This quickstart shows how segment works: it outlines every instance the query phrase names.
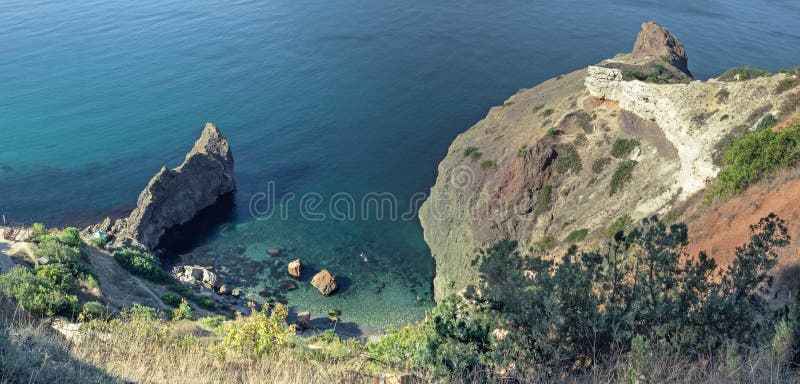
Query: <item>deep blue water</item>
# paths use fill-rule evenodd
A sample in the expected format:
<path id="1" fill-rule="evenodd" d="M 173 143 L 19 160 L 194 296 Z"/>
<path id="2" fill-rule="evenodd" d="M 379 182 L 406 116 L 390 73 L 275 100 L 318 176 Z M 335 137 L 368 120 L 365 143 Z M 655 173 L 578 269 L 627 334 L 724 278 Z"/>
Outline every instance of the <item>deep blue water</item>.
<path id="1" fill-rule="evenodd" d="M 431 259 L 417 220 L 311 221 L 299 216 L 296 200 L 287 219 L 254 220 L 247 210 L 251 197 L 273 180 L 279 194 L 316 192 L 327 198 L 338 192 L 351 193 L 357 200 L 369 192 L 391 192 L 406 202 L 415 192 L 427 192 L 435 179 L 437 166 L 453 138 L 519 89 L 630 50 L 641 23 L 654 18 L 676 34 L 687 47 L 692 72 L 700 79 L 716 76 L 730 66 L 749 65 L 771 69 L 800 65 L 800 4 L 793 0 L 557 2 L 510 0 L 488 1 L 285 0 L 263 1 L 7 1 L 0 2 L 0 177 L 0 211 L 11 219 L 44 221 L 54 225 L 85 223 L 133 205 L 140 190 L 161 165 L 177 166 L 207 120 L 216 122 L 234 147 L 238 188 L 232 228 L 198 241 L 200 247 L 183 256 L 187 262 L 218 263 L 221 269 L 242 274 L 242 283 L 255 293 L 285 280 L 279 272 L 291 258 L 301 257 L 315 268 L 329 268 L 346 283 L 340 294 L 324 299 L 304 284 L 286 295 L 292 304 L 320 313 L 335 307 L 344 309 L 343 319 L 373 330 L 419 317 L 430 304 Z M 275 259 L 264 253 L 267 246 L 297 249 Z M 250 260 L 249 272 L 241 271 L 243 261 Z M 372 291 L 381 282 L 386 286 L 379 294 Z"/>

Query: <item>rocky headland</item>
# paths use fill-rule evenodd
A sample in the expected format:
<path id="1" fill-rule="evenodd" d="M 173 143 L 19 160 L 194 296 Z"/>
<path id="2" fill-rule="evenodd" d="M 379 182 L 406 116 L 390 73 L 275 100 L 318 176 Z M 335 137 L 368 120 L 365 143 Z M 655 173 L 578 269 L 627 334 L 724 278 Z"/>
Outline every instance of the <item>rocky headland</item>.
<path id="1" fill-rule="evenodd" d="M 624 216 L 636 221 L 654 214 L 666 215 L 678 206 L 684 206 L 714 180 L 719 170 L 719 154 L 733 135 L 753 129 L 768 115 L 787 120 L 794 111 L 790 106 L 798 97 L 797 88 L 782 91 L 780 85 L 797 75 L 779 74 L 748 79 L 715 79 L 694 82 L 688 68 L 688 55 L 679 40 L 655 22 L 644 23 L 631 52 L 550 80 L 532 88 L 519 91 L 500 106 L 492 108 L 484 119 L 456 138 L 440 165 L 438 178 L 419 214 L 426 240 L 436 261 L 434 289 L 437 300 L 450 293 L 458 293 L 475 281 L 476 271 L 471 265 L 477 250 L 505 238 L 518 241 L 522 248 L 533 252 L 563 248 L 571 244 L 596 245 L 614 221 Z"/>

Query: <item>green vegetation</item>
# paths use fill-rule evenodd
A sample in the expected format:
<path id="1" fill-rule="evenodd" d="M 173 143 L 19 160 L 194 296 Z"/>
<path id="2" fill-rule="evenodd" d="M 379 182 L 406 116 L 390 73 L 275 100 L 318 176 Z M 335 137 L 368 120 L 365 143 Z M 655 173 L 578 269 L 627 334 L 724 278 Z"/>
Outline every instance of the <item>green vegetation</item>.
<path id="1" fill-rule="evenodd" d="M 724 199 L 744 191 L 749 186 L 781 169 L 796 165 L 800 159 L 800 122 L 795 122 L 778 132 L 767 129 L 750 132 L 740 139 L 734 140 L 730 146 L 725 150 L 723 157 L 724 166 L 718 175 L 717 183 L 710 188 L 709 199 L 716 197 Z"/>
<path id="2" fill-rule="evenodd" d="M 219 350 L 219 354 L 232 354 L 244 357 L 260 357 L 266 355 L 273 355 L 284 348 L 290 345 L 296 330 L 293 325 L 287 326 L 286 321 L 289 309 L 278 303 L 270 312 L 265 305 L 260 311 L 251 304 L 252 314 L 247 317 L 240 317 L 234 322 L 227 322 L 222 327 L 223 340 Z"/>
<path id="3" fill-rule="evenodd" d="M 756 127 L 756 131 L 766 130 L 770 129 L 778 123 L 778 121 L 772 114 L 768 113 L 760 120 Z"/>
<path id="4" fill-rule="evenodd" d="M 523 157 L 527 149 L 527 145 L 523 144 L 518 150 L 517 152 L 517 156 L 519 157 Z"/>
<path id="5" fill-rule="evenodd" d="M 180 305 L 182 301 L 181 297 L 172 293 L 167 293 L 163 295 L 162 295 L 161 299 L 164 303 L 165 304 L 176 308 Z"/>
<path id="6" fill-rule="evenodd" d="M 611 158 L 599 158 L 594 161 L 592 165 L 592 170 L 594 174 L 601 174 L 607 165 L 611 162 Z"/>
<path id="7" fill-rule="evenodd" d="M 537 215 L 549 211 L 552 198 L 552 187 L 549 185 L 545 185 L 539 189 L 534 206 L 533 212 Z"/>
<path id="8" fill-rule="evenodd" d="M 77 296 L 81 284 L 89 288 L 97 287 L 99 283 L 93 272 L 82 264 L 83 255 L 78 247 L 81 243 L 76 229 L 69 228 L 59 237 L 50 235 L 50 231 L 43 224 L 37 224 L 33 226 L 33 237 L 38 242 L 33 249 L 34 257 L 42 263 L 31 270 L 22 266 L 16 266 L 6 274 L 0 275 L 0 292 L 14 298 L 20 307 L 36 316 L 52 316 L 59 315 L 75 318 L 81 311 Z"/>
<path id="9" fill-rule="evenodd" d="M 160 268 L 151 254 L 145 253 L 130 249 L 123 250 L 114 252 L 113 256 L 122 267 L 133 274 L 155 282 L 167 282 L 171 278 Z"/>
<path id="10" fill-rule="evenodd" d="M 726 120 L 731 117 L 730 116 L 729 114 L 723 114 L 725 115 L 721 116 L 720 121 L 722 121 Z"/>
<path id="11" fill-rule="evenodd" d="M 561 134 L 562 132 L 556 127 L 555 126 L 548 128 L 547 133 L 550 136 L 557 136 Z"/>
<path id="12" fill-rule="evenodd" d="M 638 162 L 631 160 L 626 160 L 618 165 L 612 177 L 610 185 L 610 189 L 609 194 L 613 195 L 620 190 L 625 184 L 631 180 L 634 169 Z"/>
<path id="13" fill-rule="evenodd" d="M 170 314 L 170 318 L 175 321 L 182 320 L 194 320 L 196 319 L 193 312 L 193 309 L 185 298 L 183 298 L 178 305 Z"/>
<path id="14" fill-rule="evenodd" d="M 800 66 L 799 66 L 795 68 L 793 68 L 783 67 L 779 69 L 779 73 L 781 73 L 789 75 L 800 75 Z"/>
<path id="15" fill-rule="evenodd" d="M 583 133 L 578 133 L 575 137 L 573 143 L 576 147 L 580 147 L 585 145 L 588 141 L 588 140 L 587 136 Z"/>
<path id="16" fill-rule="evenodd" d="M 582 242 L 586 237 L 588 233 L 588 229 L 584 228 L 583 229 L 579 229 L 572 232 L 566 237 L 564 238 L 563 243 L 572 244 Z"/>
<path id="17" fill-rule="evenodd" d="M 550 108 L 543 110 L 541 114 L 542 117 L 548 117 L 554 113 L 554 110 Z"/>
<path id="18" fill-rule="evenodd" d="M 787 230 L 782 220 L 771 214 L 753 227 L 751 242 L 737 249 L 732 267 L 722 270 L 702 252 L 685 262 L 680 252 L 689 237 L 684 224 L 667 226 L 654 217 L 626 236 L 621 235 L 610 251 L 581 253 L 573 247 L 556 262 L 548 258 L 519 254 L 515 242 L 502 241 L 482 252 L 476 262 L 481 278 L 480 287 L 465 299 L 454 296 L 445 299 L 420 322 L 393 331 L 385 338 L 367 347 L 368 357 L 395 368 L 420 373 L 442 382 L 470 376 L 478 383 L 508 380 L 506 367 L 515 366 L 513 382 L 557 381 L 607 363 L 622 355 L 630 355 L 629 363 L 621 367 L 619 380 L 631 375 L 638 380 L 650 382 L 646 377 L 656 374 L 642 367 L 655 358 L 654 351 L 676 356 L 685 363 L 700 360 L 724 350 L 734 369 L 740 369 L 745 351 L 765 346 L 784 355 L 782 362 L 789 362 L 798 339 L 791 339 L 791 318 L 783 308 L 772 310 L 761 294 L 770 287 L 768 272 L 776 263 L 775 250 L 788 244 Z"/>
<path id="19" fill-rule="evenodd" d="M 620 233 L 624 234 L 631 226 L 633 224 L 633 220 L 630 215 L 624 214 L 616 219 L 606 230 L 606 235 L 609 237 L 613 237 L 617 234 Z"/>
<path id="20" fill-rule="evenodd" d="M 797 78 L 786 78 L 781 81 L 778 86 L 775 92 L 779 94 L 788 91 L 796 87 L 800 82 Z"/>
<path id="21" fill-rule="evenodd" d="M 622 72 L 623 79 L 627 81 L 636 80 L 642 81 L 647 83 L 662 84 L 669 83 L 673 76 L 669 70 L 660 63 L 654 63 L 651 68 L 643 70 L 637 69 L 623 69 Z"/>
<path id="22" fill-rule="evenodd" d="M 556 247 L 559 243 L 557 238 L 552 235 L 545 235 L 538 241 L 534 243 L 533 252 L 540 254 L 544 254 Z"/>
<path id="23" fill-rule="evenodd" d="M 471 158 L 474 161 L 481 157 L 481 152 L 479 152 L 477 147 L 472 146 L 467 148 L 463 151 L 463 156 Z"/>
<path id="24" fill-rule="evenodd" d="M 730 95 L 730 92 L 726 89 L 722 88 L 716 95 L 716 98 L 718 103 L 723 103 L 727 100 Z"/>
<path id="25" fill-rule="evenodd" d="M 59 241 L 63 244 L 68 246 L 78 248 L 83 244 L 81 240 L 79 230 L 73 227 L 68 227 L 63 231 L 59 237 Z"/>
<path id="26" fill-rule="evenodd" d="M 744 80 L 748 80 L 760 77 L 770 76 L 772 74 L 770 72 L 763 70 L 749 67 L 748 65 L 744 67 L 738 67 L 732 68 L 727 71 L 721 75 L 718 79 L 722 81 L 730 82 L 739 80 L 740 81 Z"/>
<path id="27" fill-rule="evenodd" d="M 494 161 L 490 160 L 485 160 L 480 163 L 480 167 L 483 171 L 484 170 L 494 167 L 496 164 Z"/>
<path id="28" fill-rule="evenodd" d="M 622 139 L 620 138 L 615 141 L 612 146 L 611 153 L 613 157 L 618 159 L 628 157 L 635 147 L 639 146 L 640 142 L 635 139 Z"/>
<path id="29" fill-rule="evenodd" d="M 555 166 L 556 170 L 559 174 L 563 174 L 571 172 L 578 175 L 583 169 L 582 161 L 577 151 L 573 145 L 563 145 L 556 161 L 556 165 Z"/>

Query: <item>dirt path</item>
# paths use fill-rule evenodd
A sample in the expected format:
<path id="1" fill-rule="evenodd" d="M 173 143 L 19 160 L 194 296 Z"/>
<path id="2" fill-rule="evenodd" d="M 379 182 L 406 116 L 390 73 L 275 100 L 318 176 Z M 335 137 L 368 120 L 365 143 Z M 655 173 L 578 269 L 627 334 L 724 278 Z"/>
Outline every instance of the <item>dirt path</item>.
<path id="1" fill-rule="evenodd" d="M 24 242 L 12 242 L 0 237 L 0 271 L 4 273 L 8 272 L 17 263 L 10 256 L 22 253 L 33 261 L 32 252 L 28 244 Z"/>

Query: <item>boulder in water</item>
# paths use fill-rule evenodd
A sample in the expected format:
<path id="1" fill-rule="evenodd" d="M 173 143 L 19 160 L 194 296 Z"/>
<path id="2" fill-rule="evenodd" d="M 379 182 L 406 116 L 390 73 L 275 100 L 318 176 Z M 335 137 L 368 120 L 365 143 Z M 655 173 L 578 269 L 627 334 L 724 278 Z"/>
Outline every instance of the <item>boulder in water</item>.
<path id="1" fill-rule="evenodd" d="M 323 295 L 327 296 L 333 293 L 338 289 L 338 285 L 335 279 L 335 276 L 331 274 L 328 270 L 322 270 L 313 277 L 311 284 Z"/>

